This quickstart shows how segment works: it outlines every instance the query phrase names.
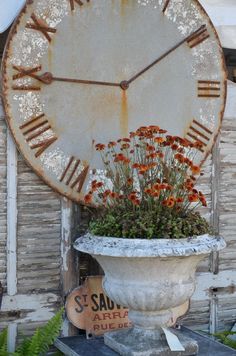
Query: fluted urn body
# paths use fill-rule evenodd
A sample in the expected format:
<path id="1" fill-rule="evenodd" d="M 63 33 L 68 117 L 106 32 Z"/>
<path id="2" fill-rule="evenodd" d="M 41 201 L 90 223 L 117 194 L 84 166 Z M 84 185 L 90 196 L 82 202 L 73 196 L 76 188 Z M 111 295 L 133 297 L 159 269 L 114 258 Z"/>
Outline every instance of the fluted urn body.
<path id="1" fill-rule="evenodd" d="M 171 324 L 172 314 L 172 309 L 185 303 L 192 295 L 195 289 L 195 273 L 197 265 L 203 258 L 213 251 L 217 251 L 225 247 L 225 243 L 223 239 L 205 235 L 187 239 L 156 239 L 152 240 L 140 239 L 127 239 L 104 237 L 99 237 L 88 234 L 76 240 L 75 247 L 77 250 L 91 254 L 97 260 L 104 270 L 105 275 L 103 281 L 103 286 L 106 293 L 114 302 L 129 308 L 129 318 L 136 329 L 150 330 L 155 330 L 156 338 L 160 337 L 162 328 Z"/>

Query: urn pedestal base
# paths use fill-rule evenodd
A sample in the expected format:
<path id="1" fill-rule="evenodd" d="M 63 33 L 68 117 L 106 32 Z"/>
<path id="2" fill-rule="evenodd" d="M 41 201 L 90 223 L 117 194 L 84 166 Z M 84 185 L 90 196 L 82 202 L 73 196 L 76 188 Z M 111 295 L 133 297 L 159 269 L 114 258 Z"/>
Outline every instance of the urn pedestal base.
<path id="1" fill-rule="evenodd" d="M 155 330 L 147 330 L 135 328 L 120 330 L 119 331 L 109 332 L 104 335 L 104 343 L 109 347 L 118 353 L 123 356 L 174 356 L 172 355 L 181 356 L 190 356 L 197 355 L 198 351 L 198 345 L 196 341 L 184 335 L 182 335 L 180 331 L 176 330 L 171 330 L 179 339 L 181 343 L 185 349 L 185 351 L 171 351 L 168 345 L 164 334 L 160 337 L 158 329 L 155 333 Z"/>

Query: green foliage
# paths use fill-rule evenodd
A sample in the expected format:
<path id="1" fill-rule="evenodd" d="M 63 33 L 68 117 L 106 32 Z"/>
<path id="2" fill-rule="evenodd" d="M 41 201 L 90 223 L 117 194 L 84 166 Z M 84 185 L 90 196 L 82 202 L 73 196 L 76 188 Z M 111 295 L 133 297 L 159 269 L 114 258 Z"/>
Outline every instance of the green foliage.
<path id="1" fill-rule="evenodd" d="M 37 329 L 34 334 L 30 339 L 25 339 L 18 347 L 15 352 L 11 354 L 7 352 L 7 328 L 0 334 L 0 356 L 41 356 L 45 355 L 49 348 L 54 342 L 58 336 L 60 332 L 61 326 L 63 321 L 62 317 L 64 310 L 62 307 L 52 319 L 48 321 L 46 325 L 42 327 Z"/>
<path id="2" fill-rule="evenodd" d="M 236 349 L 236 341 L 229 338 L 228 336 L 232 335 L 236 335 L 236 332 L 228 331 L 224 331 L 224 332 L 213 334 L 213 335 L 218 338 L 217 339 L 225 345 L 226 345 L 234 349 Z"/>
<path id="3" fill-rule="evenodd" d="M 6 356 L 8 355 L 7 350 L 7 329 L 4 329 L 0 334 L 0 356 Z"/>
<path id="4" fill-rule="evenodd" d="M 144 238 L 148 239 L 159 238 L 182 238 L 210 233 L 211 231 L 207 222 L 198 212 L 193 212 L 187 213 L 183 216 L 173 215 L 167 208 L 166 211 L 162 210 L 162 215 L 157 211 L 149 211 L 133 210 L 127 211 L 119 209 L 110 209 L 110 211 L 100 215 L 90 222 L 89 229 L 94 235 L 103 236 L 107 236 L 129 238 Z"/>

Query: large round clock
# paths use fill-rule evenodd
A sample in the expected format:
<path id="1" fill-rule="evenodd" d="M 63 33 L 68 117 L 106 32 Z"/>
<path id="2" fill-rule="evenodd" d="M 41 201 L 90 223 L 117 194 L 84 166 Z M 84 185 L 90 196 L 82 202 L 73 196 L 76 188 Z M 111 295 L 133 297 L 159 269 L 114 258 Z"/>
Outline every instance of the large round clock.
<path id="1" fill-rule="evenodd" d="M 10 33 L 3 61 L 3 83 L 4 105 L 8 123 L 19 148 L 30 165 L 50 186 L 62 194 L 78 202 L 82 201 L 92 172 L 100 168 L 99 157 L 94 148 L 94 142 L 106 142 L 128 134 L 132 130 L 144 125 L 158 125 L 174 134 L 184 136 L 193 141 L 198 140 L 203 143 L 198 155 L 198 161 L 202 162 L 209 152 L 218 133 L 224 109 L 226 92 L 226 78 L 222 51 L 214 27 L 198 1 L 194 0 L 37 0 L 29 2 L 19 16 Z"/>

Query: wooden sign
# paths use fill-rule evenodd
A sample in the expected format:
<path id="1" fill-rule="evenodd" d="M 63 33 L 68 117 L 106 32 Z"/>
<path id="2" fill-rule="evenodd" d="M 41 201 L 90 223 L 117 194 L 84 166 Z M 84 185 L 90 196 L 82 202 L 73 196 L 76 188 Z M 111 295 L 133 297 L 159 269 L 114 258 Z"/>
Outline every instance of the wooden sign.
<path id="1" fill-rule="evenodd" d="M 89 276 L 85 281 L 83 285 L 73 290 L 71 294 L 67 297 L 66 308 L 67 316 L 71 323 L 78 328 L 86 330 L 87 337 L 94 335 L 101 335 L 108 331 L 131 327 L 132 325 L 128 318 L 128 308 L 123 307 L 116 304 L 106 295 L 102 287 L 102 276 Z M 186 314 L 189 309 L 189 300 L 182 305 L 174 308 L 172 308 L 172 317 L 168 326 L 170 327 L 175 325 L 178 319 Z"/>
<path id="2" fill-rule="evenodd" d="M 67 316 L 71 323 L 78 328 L 86 330 L 87 337 L 94 335 L 101 335 L 108 331 L 131 327 L 132 326 L 128 318 L 128 309 L 116 304 L 107 297 L 102 287 L 102 276 L 91 276 L 86 279 L 84 284 L 71 292 L 67 299 L 66 308 Z"/>

